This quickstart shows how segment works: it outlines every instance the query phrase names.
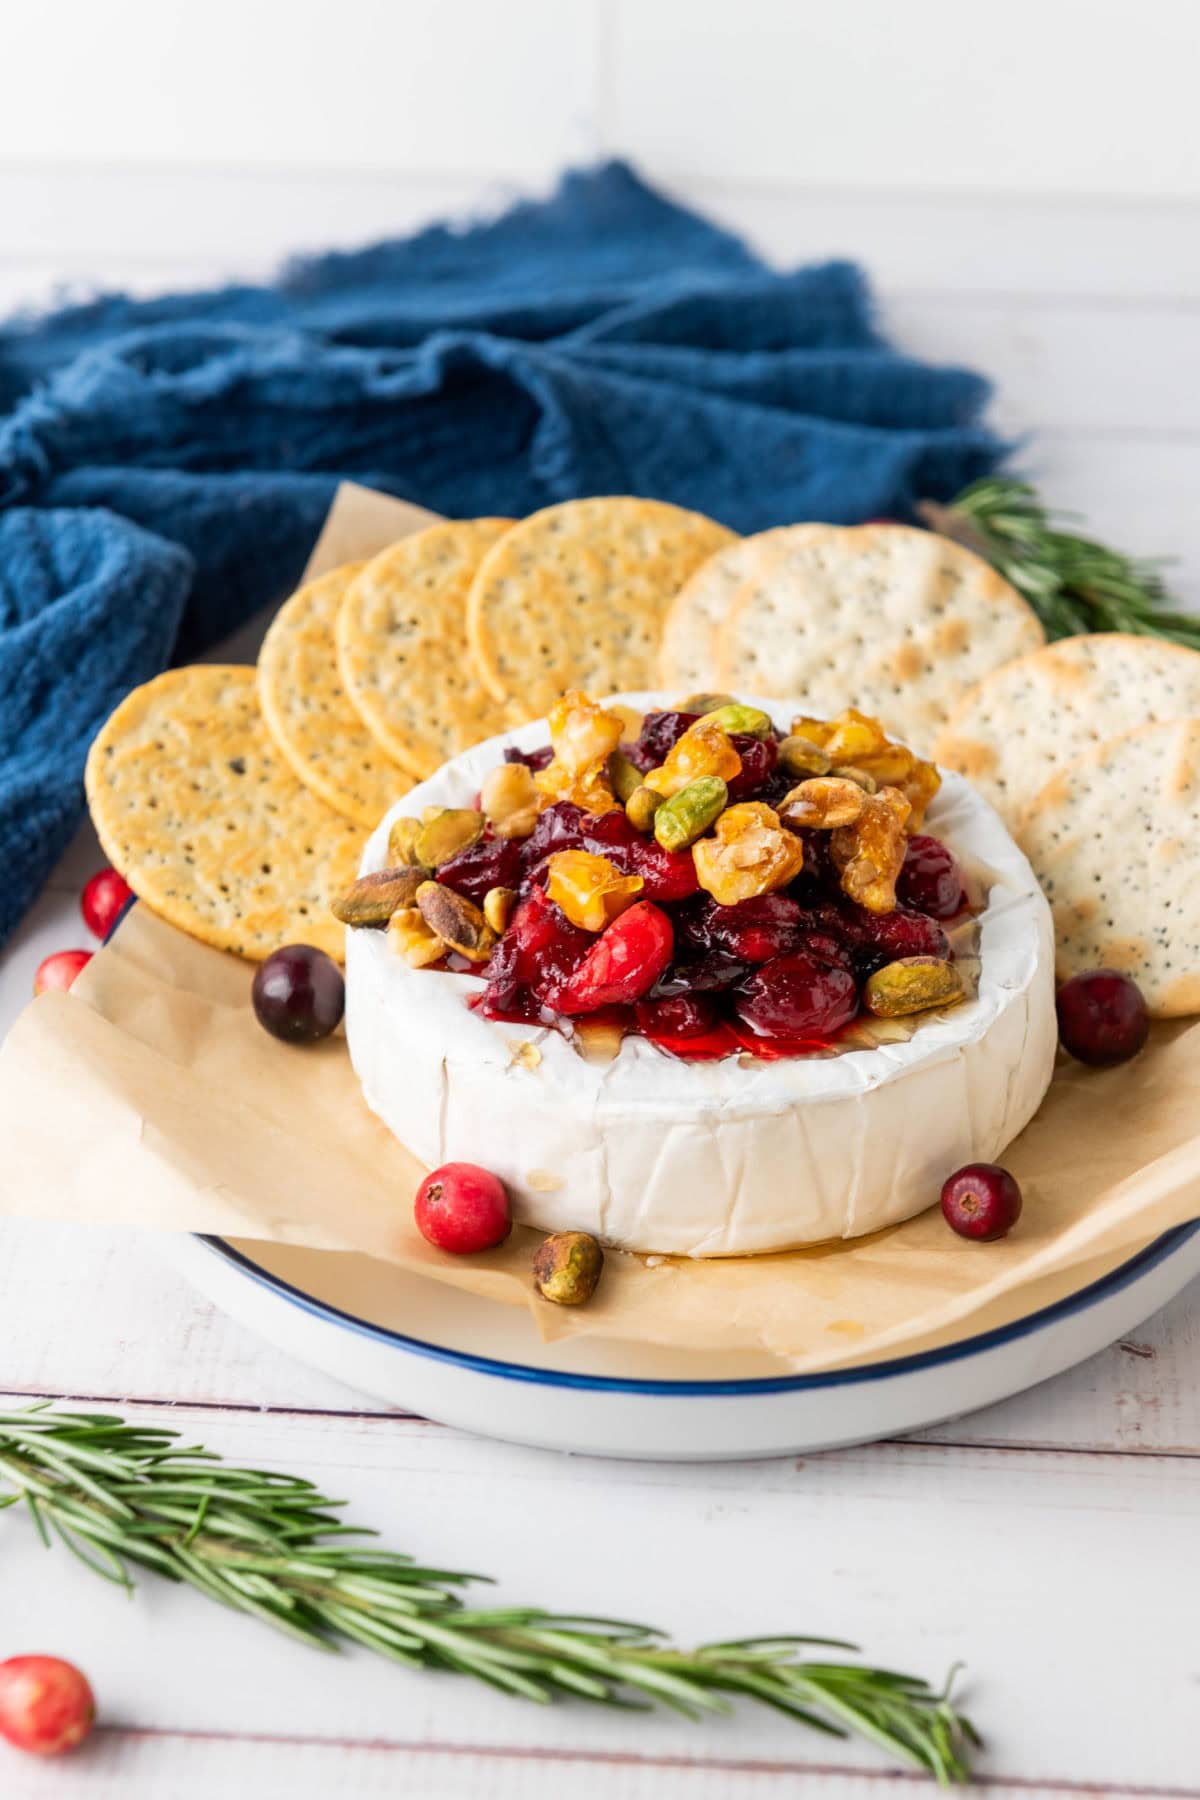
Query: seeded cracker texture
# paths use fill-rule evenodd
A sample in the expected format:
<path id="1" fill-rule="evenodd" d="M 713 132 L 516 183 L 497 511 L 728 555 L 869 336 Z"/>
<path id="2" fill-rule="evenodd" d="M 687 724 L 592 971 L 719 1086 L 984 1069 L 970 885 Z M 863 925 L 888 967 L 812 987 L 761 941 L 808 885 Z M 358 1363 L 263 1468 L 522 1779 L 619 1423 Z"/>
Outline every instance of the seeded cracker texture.
<path id="1" fill-rule="evenodd" d="M 1128 973 L 1140 986 L 1152 1017 L 1166 1018 L 1200 1013 L 1200 720 L 1155 723 L 1102 744 L 1055 775 L 1033 802 L 1017 835 L 1050 903 L 1055 926 L 1057 971 L 1061 980 L 1096 966 Z"/>
<path id="2" fill-rule="evenodd" d="M 336 626 L 339 668 L 352 704 L 380 748 L 417 778 L 428 776 L 450 757 L 517 721 L 486 692 L 468 647 L 465 621 L 467 593 L 484 554 L 510 526 L 503 518 L 442 522 L 404 539 L 369 562 L 346 592 Z"/>
<path id="3" fill-rule="evenodd" d="M 258 961 L 286 943 L 311 943 L 341 960 L 345 933 L 330 912 L 331 903 L 355 878 L 366 834 L 328 808 L 297 780 L 280 756 L 261 718 L 254 668 L 214 665 L 171 670 L 133 691 L 104 724 L 89 753 L 85 780 L 91 815 L 105 853 L 135 891 L 158 915 L 202 941 Z"/>
<path id="4" fill-rule="evenodd" d="M 1024 600 L 983 559 L 935 534 L 902 526 L 800 527 L 765 546 L 718 634 L 717 687 L 776 696 L 803 695 L 808 712 L 834 716 L 852 695 L 859 710 L 876 715 L 916 750 L 928 754 L 961 695 L 992 669 L 1045 643 L 1043 628 Z"/>
<path id="5" fill-rule="evenodd" d="M 601 497 L 564 503 L 534 514 L 507 532 L 486 556 L 473 583 L 468 605 L 468 632 L 485 684 L 496 700 L 519 699 L 527 717 L 547 713 L 566 687 L 580 687 L 593 694 L 643 687 L 655 680 L 663 619 L 671 601 L 694 570 L 719 548 L 736 541 L 734 533 L 705 517 L 662 502 L 623 497 Z"/>
<path id="6" fill-rule="evenodd" d="M 658 671 L 663 687 L 697 691 L 715 688 L 718 633 L 744 582 L 754 574 L 762 556 L 783 541 L 797 541 L 800 533 L 825 531 L 822 525 L 779 527 L 729 544 L 709 557 L 685 583 L 668 610 L 663 626 Z"/>
<path id="7" fill-rule="evenodd" d="M 962 699 L 937 742 L 936 761 L 967 776 L 1011 825 L 1018 825 L 1026 809 L 1053 774 L 1098 744 L 1152 722 L 1200 716 L 1200 654 L 1183 646 L 1119 632 L 1066 638 L 992 672 Z"/>
<path id="8" fill-rule="evenodd" d="M 327 804 L 362 827 L 371 829 L 391 804 L 409 790 L 413 779 L 381 751 L 348 699 L 338 673 L 334 633 L 336 617 L 348 586 L 363 565 L 350 563 L 300 588 L 276 615 L 260 651 L 257 668 L 259 698 L 266 725 L 278 749 L 302 783 Z"/>

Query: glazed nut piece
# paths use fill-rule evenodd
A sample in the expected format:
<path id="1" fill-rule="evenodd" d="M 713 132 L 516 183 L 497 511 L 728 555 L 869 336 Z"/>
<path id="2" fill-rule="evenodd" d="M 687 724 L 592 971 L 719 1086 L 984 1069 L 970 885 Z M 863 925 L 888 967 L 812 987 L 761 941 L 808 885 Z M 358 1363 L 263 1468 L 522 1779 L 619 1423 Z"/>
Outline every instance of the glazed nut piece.
<path id="1" fill-rule="evenodd" d="M 626 805 L 631 796 L 642 784 L 642 773 L 624 752 L 619 749 L 612 753 L 608 762 L 608 771 L 613 791 L 617 799 L 622 805 Z"/>
<path id="2" fill-rule="evenodd" d="M 615 809 L 619 804 L 613 791 L 607 762 L 622 740 L 626 723 L 618 713 L 606 711 L 579 690 L 570 690 L 551 710 L 547 718 L 555 757 L 548 766 L 533 775 L 537 788 L 551 802 L 568 801 L 597 816 Z"/>
<path id="3" fill-rule="evenodd" d="M 803 842 L 793 833 L 783 827 L 776 813 L 763 802 L 743 802 L 727 808 L 716 821 L 714 836 L 702 838 L 691 847 L 698 882 L 719 905 L 729 905 L 782 888 L 802 872 L 804 860 Z"/>
<path id="4" fill-rule="evenodd" d="M 630 796 L 625 805 L 626 815 L 631 825 L 638 831 L 648 835 L 653 831 L 655 814 L 664 803 L 663 796 L 641 784 Z"/>
<path id="5" fill-rule="evenodd" d="M 483 909 L 485 920 L 499 938 L 507 928 L 516 900 L 515 890 L 500 886 L 488 890 L 484 898 Z"/>
<path id="6" fill-rule="evenodd" d="M 720 816 L 729 801 L 727 783 L 718 776 L 705 776 L 696 779 L 661 803 L 653 815 L 653 834 L 660 847 L 670 852 L 680 851 L 694 844 Z"/>
<path id="7" fill-rule="evenodd" d="M 868 1010 L 877 1017 L 894 1018 L 955 1004 L 964 998 L 965 991 L 961 974 L 952 963 L 935 957 L 914 956 L 889 963 L 871 975 L 864 987 L 863 1000 Z"/>
<path id="8" fill-rule="evenodd" d="M 398 909 L 412 906 L 423 877 L 421 869 L 410 867 L 395 867 L 360 877 L 331 905 L 335 917 L 348 926 L 359 928 L 384 928 Z"/>
<path id="9" fill-rule="evenodd" d="M 848 897 L 875 913 L 892 912 L 896 905 L 896 881 L 904 862 L 906 843 L 905 827 L 911 811 L 910 801 L 896 788 L 883 787 L 878 794 L 866 796 L 866 803 L 856 823 L 834 830 L 830 842 L 832 858 L 841 875 L 841 886 Z"/>
<path id="10" fill-rule="evenodd" d="M 400 909 L 392 915 L 387 928 L 388 944 L 413 968 L 427 967 L 441 960 L 445 953 L 445 946 L 439 936 L 429 928 L 416 906 Z"/>
<path id="11" fill-rule="evenodd" d="M 551 856 L 548 863 L 547 895 L 560 907 L 572 924 L 591 932 L 601 932 L 636 900 L 644 885 L 642 876 L 624 876 L 610 860 L 601 855 L 581 850 L 564 850 Z"/>
<path id="12" fill-rule="evenodd" d="M 453 890 L 434 881 L 426 881 L 417 889 L 416 904 L 422 918 L 443 944 L 473 962 L 486 962 L 496 941 L 496 934 L 487 922 L 481 909 Z"/>
<path id="13" fill-rule="evenodd" d="M 769 715 L 760 709 L 733 701 L 705 711 L 697 724 L 715 724 L 729 736 L 746 735 L 762 738 L 772 734 L 774 727 Z"/>
<path id="14" fill-rule="evenodd" d="M 802 782 L 787 795 L 778 810 L 782 821 L 793 828 L 831 829 L 851 825 L 860 817 L 867 804 L 868 796 L 861 786 L 847 779 L 832 777 L 817 777 Z"/>
<path id="15" fill-rule="evenodd" d="M 920 831 L 928 805 L 940 787 L 940 777 L 934 765 L 922 759 L 904 745 L 891 741 L 881 721 L 850 707 L 829 722 L 803 717 L 793 720 L 791 731 L 808 737 L 829 755 L 832 774 L 857 781 L 872 793 L 887 785 L 899 789 L 909 801 L 912 809 L 907 828 L 910 833 Z"/>
<path id="16" fill-rule="evenodd" d="M 524 839 L 532 834 L 540 811 L 545 802 L 535 783 L 533 772 L 526 764 L 504 762 L 490 770 L 484 778 L 480 790 L 480 806 L 496 837 L 507 839 Z"/>
<path id="17" fill-rule="evenodd" d="M 423 829 L 422 821 L 414 817 L 402 816 L 394 822 L 389 832 L 388 845 L 389 862 L 395 866 L 422 867 L 415 847 Z"/>
<path id="18" fill-rule="evenodd" d="M 416 837 L 415 851 L 420 864 L 434 870 L 455 855 L 477 843 L 484 833 L 485 821 L 482 813 L 472 808 L 437 808 L 426 812 L 421 833 Z"/>
<path id="19" fill-rule="evenodd" d="M 534 1255 L 533 1274 L 536 1287 L 543 1297 L 554 1304 L 572 1306 L 584 1305 L 595 1292 L 603 1269 L 604 1257 L 599 1241 L 589 1233 L 577 1231 L 555 1233 L 544 1240 Z"/>
<path id="20" fill-rule="evenodd" d="M 856 785 L 868 795 L 874 795 L 878 790 L 878 783 L 874 775 L 862 768 L 854 765 L 839 765 L 831 767 L 830 774 L 840 780 L 847 781 Z"/>
<path id="21" fill-rule="evenodd" d="M 741 758 L 728 733 L 715 723 L 701 719 L 685 731 L 669 752 L 662 765 L 645 776 L 645 784 L 668 799 L 693 781 L 702 777 L 719 777 L 728 784 L 741 772 Z"/>
<path id="22" fill-rule="evenodd" d="M 778 752 L 778 766 L 785 773 L 798 779 L 828 774 L 831 768 L 831 760 L 827 752 L 812 739 L 793 732 L 780 742 Z"/>

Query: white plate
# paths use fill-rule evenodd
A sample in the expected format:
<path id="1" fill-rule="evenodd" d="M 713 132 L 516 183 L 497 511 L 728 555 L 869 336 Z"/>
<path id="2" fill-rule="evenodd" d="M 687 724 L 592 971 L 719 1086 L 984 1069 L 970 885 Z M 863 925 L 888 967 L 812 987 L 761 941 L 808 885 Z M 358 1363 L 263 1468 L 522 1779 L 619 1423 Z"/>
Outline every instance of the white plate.
<path id="1" fill-rule="evenodd" d="M 541 1447 L 628 1458 L 700 1460 L 804 1453 L 910 1431 L 1004 1399 L 1087 1358 L 1140 1324 L 1200 1273 L 1200 1222 L 1178 1228 L 1073 1294 L 996 1329 L 936 1350 L 827 1374 L 789 1375 L 765 1355 L 708 1357 L 593 1341 L 543 1345 L 525 1311 L 458 1292 L 365 1257 L 201 1237 L 163 1239 L 176 1266 L 219 1307 L 298 1359 L 395 1406 L 477 1433 Z"/>

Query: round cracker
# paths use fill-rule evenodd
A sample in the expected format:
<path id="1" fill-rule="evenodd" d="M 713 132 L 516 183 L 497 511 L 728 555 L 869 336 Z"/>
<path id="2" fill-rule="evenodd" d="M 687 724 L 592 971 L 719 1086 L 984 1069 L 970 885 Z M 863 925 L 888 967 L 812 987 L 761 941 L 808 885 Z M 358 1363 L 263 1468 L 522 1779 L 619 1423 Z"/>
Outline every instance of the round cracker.
<path id="1" fill-rule="evenodd" d="M 370 561 L 347 590 L 336 624 L 338 664 L 348 696 L 367 729 L 384 751 L 419 779 L 432 775 L 445 761 L 517 721 L 493 701 L 480 680 L 468 649 L 465 618 L 468 589 L 485 553 L 509 527 L 508 519 L 487 518 L 461 521 L 445 521 L 406 537 Z"/>
<path id="2" fill-rule="evenodd" d="M 301 587 L 279 610 L 263 642 L 257 664 L 258 693 L 264 720 L 276 745 L 300 781 L 327 804 L 369 830 L 413 784 L 413 778 L 383 753 L 349 700 L 339 677 L 334 632 L 337 615 L 349 585 L 365 564 L 347 564 Z"/>
<path id="3" fill-rule="evenodd" d="M 733 542 L 711 555 L 687 580 L 668 609 L 663 624 L 659 661 L 660 682 L 664 687 L 700 691 L 716 688 L 717 634 L 729 612 L 740 586 L 755 570 L 762 555 L 771 551 L 785 538 L 823 528 L 817 524 L 776 528 Z"/>
<path id="4" fill-rule="evenodd" d="M 802 696 L 808 712 L 831 715 L 850 705 L 879 717 L 890 731 L 927 753 L 964 692 L 995 667 L 1040 647 L 1045 641 L 1041 625 L 1026 601 L 981 558 L 938 534 L 901 526 L 815 527 L 762 557 L 752 578 L 744 583 L 718 636 L 717 688 L 781 697 Z"/>
<path id="5" fill-rule="evenodd" d="M 1063 639 L 993 671 L 960 701 L 934 747 L 938 762 L 965 775 L 1011 824 L 1017 823 L 1038 792 L 1057 771 L 1098 744 L 1152 722 L 1200 715 L 1200 653 L 1162 640 L 1119 633 L 1103 633 Z"/>
<path id="6" fill-rule="evenodd" d="M 104 851 L 135 892 L 161 917 L 204 942 L 258 961 L 288 942 L 313 944 L 341 960 L 345 930 L 330 914 L 331 901 L 354 881 L 366 834 L 320 802 L 294 775 L 280 755 L 262 720 L 253 667 L 205 665 L 170 670 L 131 692 L 102 727 L 89 752 L 85 781 L 91 815 Z"/>
<path id="7" fill-rule="evenodd" d="M 1035 796 L 1016 835 L 1046 893 L 1055 921 L 1057 970 L 1061 979 L 1098 966 L 1118 969 L 1137 980 L 1153 1016 L 1172 1017 L 1200 1012 L 1200 719 L 1158 722 L 1106 741 L 1066 766 Z"/>
<path id="8" fill-rule="evenodd" d="M 546 713 L 566 688 L 579 686 L 594 694 L 654 687 L 663 616 L 687 577 L 713 552 L 735 540 L 733 532 L 703 516 L 663 502 L 626 497 L 599 497 L 562 503 L 534 514 L 508 531 L 486 555 L 471 590 L 468 605 L 468 635 L 485 683 L 497 702 L 518 698 L 531 717 Z"/>

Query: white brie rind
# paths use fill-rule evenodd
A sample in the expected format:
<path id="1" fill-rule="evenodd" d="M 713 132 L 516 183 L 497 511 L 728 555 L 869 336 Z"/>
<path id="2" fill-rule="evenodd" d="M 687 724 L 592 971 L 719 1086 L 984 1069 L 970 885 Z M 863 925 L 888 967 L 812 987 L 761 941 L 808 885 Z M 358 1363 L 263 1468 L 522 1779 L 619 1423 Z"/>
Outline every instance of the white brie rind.
<path id="1" fill-rule="evenodd" d="M 974 999 L 922 1020 L 910 1040 L 813 1060 L 682 1062 L 631 1035 L 610 1063 L 588 1062 L 559 1031 L 488 1020 L 466 1005 L 482 984 L 471 976 L 409 967 L 380 930 L 348 930 L 346 1026 L 351 1057 L 369 1106 L 426 1166 L 465 1160 L 494 1170 L 509 1186 L 517 1219 L 548 1231 L 583 1230 L 626 1250 L 701 1257 L 763 1253 L 874 1231 L 911 1217 L 936 1202 L 947 1174 L 971 1160 L 994 1160 L 1033 1116 L 1049 1084 L 1056 1048 L 1052 918 L 1030 867 L 991 807 L 961 778 L 948 773 L 929 813 L 928 829 L 966 860 L 989 870 L 991 885 L 981 918 L 979 985 Z M 549 741 L 544 720 L 485 742 L 447 765 L 395 805 L 369 840 L 361 871 L 384 868 L 390 824 L 431 804 L 468 807 L 508 744 L 529 750 Z M 799 705 L 756 700 L 784 731 Z M 669 704 L 660 694 L 616 696 L 641 711 Z"/>

